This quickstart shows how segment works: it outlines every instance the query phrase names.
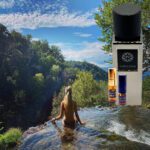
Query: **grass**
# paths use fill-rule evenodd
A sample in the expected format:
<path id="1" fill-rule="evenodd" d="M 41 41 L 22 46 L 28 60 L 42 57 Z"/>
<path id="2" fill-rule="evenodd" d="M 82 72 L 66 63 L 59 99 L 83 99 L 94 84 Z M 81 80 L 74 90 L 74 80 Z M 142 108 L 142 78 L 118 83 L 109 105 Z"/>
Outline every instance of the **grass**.
<path id="1" fill-rule="evenodd" d="M 117 141 L 127 141 L 126 137 L 124 137 L 113 132 L 111 132 L 105 129 L 101 129 L 100 131 L 101 135 L 95 138 L 98 138 L 96 139 L 103 138 L 107 139 L 107 141 L 103 141 L 105 142 L 102 144 L 106 144 L 108 140 L 109 141 L 112 141 L 110 142 Z"/>
<path id="2" fill-rule="evenodd" d="M 147 90 L 143 91 L 143 105 L 148 108 L 150 108 L 150 90 Z"/>
<path id="3" fill-rule="evenodd" d="M 150 108 L 150 85 L 149 87 L 150 83 L 150 76 L 146 77 L 143 81 L 143 105 L 148 108 Z"/>
<path id="4" fill-rule="evenodd" d="M 14 128 L 12 128 L 10 129 L 3 134 L 0 134 L 0 149 L 9 148 L 16 146 L 18 142 L 22 135 L 22 131 L 20 129 Z"/>
<path id="5" fill-rule="evenodd" d="M 112 141 L 116 141 L 117 140 L 121 141 L 128 140 L 126 138 L 116 134 L 111 134 L 113 135 L 109 135 L 107 138 L 107 140 Z"/>

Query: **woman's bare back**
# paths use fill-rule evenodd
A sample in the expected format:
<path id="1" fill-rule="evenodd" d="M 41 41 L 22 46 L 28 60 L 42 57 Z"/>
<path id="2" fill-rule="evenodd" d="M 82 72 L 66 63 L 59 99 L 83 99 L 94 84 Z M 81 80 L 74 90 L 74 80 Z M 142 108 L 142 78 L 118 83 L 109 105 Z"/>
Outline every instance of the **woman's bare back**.
<path id="1" fill-rule="evenodd" d="M 61 102 L 64 104 L 62 104 L 63 108 L 62 107 L 64 114 L 64 121 L 69 122 L 75 122 L 76 121 L 75 117 L 75 113 L 77 108 L 76 107 L 76 102 L 72 101 L 71 103 L 73 104 L 68 106 L 67 105 L 65 102 Z"/>

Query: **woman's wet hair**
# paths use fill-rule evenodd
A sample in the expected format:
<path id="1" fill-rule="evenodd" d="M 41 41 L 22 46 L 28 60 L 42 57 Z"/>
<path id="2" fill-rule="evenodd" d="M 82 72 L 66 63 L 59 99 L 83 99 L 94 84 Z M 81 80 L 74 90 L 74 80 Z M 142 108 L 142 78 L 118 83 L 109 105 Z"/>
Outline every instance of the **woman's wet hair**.
<path id="1" fill-rule="evenodd" d="M 71 90 L 71 86 L 67 86 L 65 89 L 65 95 L 69 92 L 71 92 L 72 88 Z"/>

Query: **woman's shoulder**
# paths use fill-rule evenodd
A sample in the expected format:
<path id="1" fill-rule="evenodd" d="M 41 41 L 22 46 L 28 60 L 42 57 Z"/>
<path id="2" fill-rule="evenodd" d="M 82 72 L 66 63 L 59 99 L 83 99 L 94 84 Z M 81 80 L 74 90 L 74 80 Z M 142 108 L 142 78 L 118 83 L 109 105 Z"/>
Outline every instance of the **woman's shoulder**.
<path id="1" fill-rule="evenodd" d="M 62 100 L 60 105 L 63 107 L 64 105 L 64 100 L 63 102 Z"/>

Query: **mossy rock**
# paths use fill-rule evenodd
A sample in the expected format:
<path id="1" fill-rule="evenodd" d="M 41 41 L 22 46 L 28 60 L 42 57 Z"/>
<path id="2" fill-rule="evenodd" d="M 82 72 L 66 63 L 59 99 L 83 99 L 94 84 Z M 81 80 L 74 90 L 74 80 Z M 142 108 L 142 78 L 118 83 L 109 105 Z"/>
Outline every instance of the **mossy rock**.
<path id="1" fill-rule="evenodd" d="M 110 134 L 107 138 L 107 140 L 112 141 L 127 141 L 127 139 L 126 138 L 119 135 L 113 134 L 111 136 Z"/>
<path id="2" fill-rule="evenodd" d="M 149 104 L 145 106 L 147 107 L 146 108 L 150 109 L 150 104 Z"/>
<path id="3" fill-rule="evenodd" d="M 107 141 L 104 141 L 100 144 L 106 145 L 107 143 Z"/>
<path id="4" fill-rule="evenodd" d="M 100 132 L 103 133 L 111 133 L 111 132 L 105 129 L 101 129 Z"/>

